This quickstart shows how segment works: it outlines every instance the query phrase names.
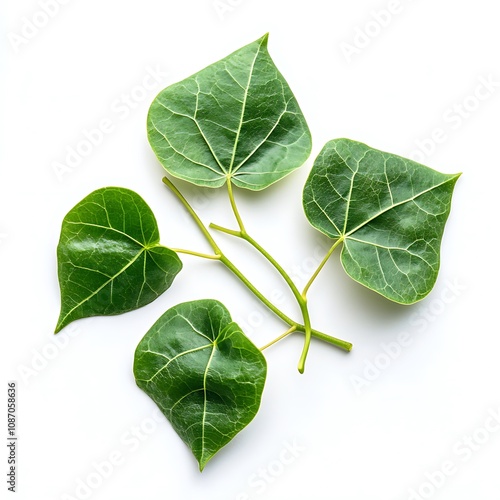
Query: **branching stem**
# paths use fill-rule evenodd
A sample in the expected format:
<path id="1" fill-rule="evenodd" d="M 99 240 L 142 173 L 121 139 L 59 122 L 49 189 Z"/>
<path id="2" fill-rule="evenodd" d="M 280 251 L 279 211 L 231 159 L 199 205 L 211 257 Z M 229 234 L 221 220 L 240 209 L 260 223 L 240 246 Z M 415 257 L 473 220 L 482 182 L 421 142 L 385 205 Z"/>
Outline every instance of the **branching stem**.
<path id="1" fill-rule="evenodd" d="M 305 363 L 310 345 L 312 334 L 311 322 L 307 304 L 307 300 L 305 294 L 301 294 L 298 288 L 289 275 L 283 268 L 254 238 L 250 236 L 246 230 L 236 204 L 232 186 L 231 179 L 228 177 L 227 186 L 229 199 L 235 217 L 239 227 L 239 231 L 235 231 L 230 229 L 224 228 L 215 224 L 210 224 L 210 227 L 223 232 L 242 239 L 246 241 L 258 251 L 277 271 L 282 277 L 289 287 L 293 294 L 298 304 L 301 311 L 304 323 L 304 329 L 305 337 L 303 349 L 299 360 L 298 367 L 299 372 L 303 374 L 305 367 Z"/>
<path id="2" fill-rule="evenodd" d="M 263 295 L 233 263 L 222 251 L 213 238 L 204 224 L 189 203 L 182 194 L 170 180 L 166 176 L 163 180 L 164 184 L 175 194 L 177 198 L 183 205 L 191 216 L 211 247 L 214 251 L 214 256 L 189 250 L 175 249 L 175 251 L 203 258 L 220 261 L 224 265 L 265 305 L 277 316 L 290 326 L 287 335 L 282 335 L 270 343 L 266 347 L 275 343 L 295 331 L 301 332 L 310 337 L 314 337 L 331 344 L 346 351 L 352 350 L 352 344 L 348 342 L 328 335 L 311 328 L 306 301 L 301 298 L 303 301 L 301 308 L 305 320 L 304 324 L 297 323 L 285 314 Z M 244 234 L 247 241 L 256 243 L 253 239 L 249 237 L 244 229 L 243 223 L 238 215 L 240 227 L 243 227 L 243 231 L 234 231 L 211 224 L 212 227 L 228 234 L 240 237 Z M 277 269 L 282 267 L 263 249 L 257 243 L 256 249 L 261 249 L 270 257 L 270 261 Z M 301 296 L 294 284 L 297 295 Z M 235 209 L 238 214 L 235 203 L 234 204 Z M 293 283 L 289 277 L 288 280 Z M 281 271 L 286 275 L 285 271 Z"/>
<path id="3" fill-rule="evenodd" d="M 301 294 L 299 290 L 289 275 L 277 261 L 254 239 L 245 231 L 236 231 L 222 227 L 211 222 L 210 227 L 219 231 L 242 239 L 246 241 L 252 246 L 268 260 L 283 278 L 289 287 L 297 301 L 303 317 L 305 337 L 304 345 L 299 362 L 298 367 L 299 372 L 303 373 L 305 366 L 305 362 L 310 344 L 312 333 L 311 323 L 305 295 Z M 230 191 L 231 205 L 235 207 L 235 203 L 232 197 L 232 191 Z"/>

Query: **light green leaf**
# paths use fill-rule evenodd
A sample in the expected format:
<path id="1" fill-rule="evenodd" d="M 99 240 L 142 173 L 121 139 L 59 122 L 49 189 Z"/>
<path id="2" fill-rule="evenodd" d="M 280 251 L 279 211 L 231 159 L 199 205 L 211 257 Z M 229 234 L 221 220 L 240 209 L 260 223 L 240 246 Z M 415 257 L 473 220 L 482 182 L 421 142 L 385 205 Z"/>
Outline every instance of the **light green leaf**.
<path id="1" fill-rule="evenodd" d="M 422 299 L 430 292 L 436 280 L 440 264 L 440 247 L 445 224 L 449 214 L 453 189 L 460 174 L 453 175 L 443 174 L 410 160 L 371 148 L 364 144 L 346 139 L 339 139 L 328 142 L 318 156 L 304 188 L 303 199 L 306 216 L 311 224 L 329 237 L 343 240 L 341 262 L 346 272 L 356 281 L 398 303 L 410 304 Z"/>
<path id="2" fill-rule="evenodd" d="M 201 471 L 210 459 L 253 419 L 259 408 L 266 375 L 266 361 L 262 354 L 243 333 L 220 302 L 213 300 L 199 300 L 178 305 L 168 310 L 153 326 L 138 345 L 135 355 L 134 370 L 137 385 L 153 399 L 170 422 L 178 434 L 194 453 Z"/>
<path id="3" fill-rule="evenodd" d="M 115 315 L 136 309 L 153 301 L 169 287 L 183 265 L 174 251 L 159 245 L 159 233 L 154 215 L 141 197 L 128 189 L 108 187 L 93 192 L 76 205 L 66 216 L 63 221 L 60 239 L 57 250 L 59 283 L 61 291 L 61 310 L 55 333 L 76 319 L 99 315 Z"/>
<path id="4" fill-rule="evenodd" d="M 147 122 L 149 143 L 159 160 L 167 171 L 177 177 L 201 186 L 219 187 L 225 184 L 229 177 L 234 185 L 252 190 L 264 189 L 302 165 L 309 156 L 311 149 L 311 136 L 304 117 L 294 96 L 287 83 L 276 67 L 267 50 L 268 35 L 244 47 L 186 79 L 164 89 L 155 99 L 150 108 Z"/>

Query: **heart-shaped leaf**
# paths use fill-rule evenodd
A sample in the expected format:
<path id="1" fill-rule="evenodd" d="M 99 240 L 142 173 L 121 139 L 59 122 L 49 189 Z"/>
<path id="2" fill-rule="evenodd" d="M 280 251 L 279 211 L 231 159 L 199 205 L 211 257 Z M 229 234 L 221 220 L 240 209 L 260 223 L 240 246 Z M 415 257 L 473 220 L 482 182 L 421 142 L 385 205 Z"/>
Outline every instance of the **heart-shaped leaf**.
<path id="1" fill-rule="evenodd" d="M 219 187 L 225 184 L 229 178 L 234 185 L 252 190 L 260 190 L 269 186 L 302 165 L 309 156 L 311 149 L 311 136 L 304 117 L 294 96 L 286 81 L 276 67 L 267 50 L 268 35 L 261 38 L 184 80 L 166 88 L 157 96 L 150 107 L 147 124 L 149 141 L 154 152 L 166 170 L 177 177 L 201 186 Z"/>
<path id="2" fill-rule="evenodd" d="M 421 299 L 429 293 L 436 280 L 440 263 L 440 246 L 445 224 L 449 214 L 453 189 L 460 174 L 453 175 L 443 174 L 410 160 L 371 148 L 364 144 L 346 139 L 339 139 L 328 142 L 318 156 L 305 185 L 303 199 L 306 216 L 311 224 L 326 235 L 343 241 L 341 261 L 346 272 L 356 281 L 398 303 L 411 304 Z"/>
<path id="3" fill-rule="evenodd" d="M 134 192 L 124 188 L 108 187 L 93 192 L 76 205 L 66 216 L 63 221 L 60 239 L 57 250 L 59 283 L 61 291 L 61 311 L 55 333 L 76 319 L 99 315 L 115 315 L 136 309 L 153 301 L 169 287 L 183 265 L 174 251 L 159 245 L 159 234 L 154 214 L 142 198 Z"/>
<path id="4" fill-rule="evenodd" d="M 178 434 L 194 453 L 201 471 L 210 459 L 253 419 L 259 408 L 266 375 L 266 361 L 262 354 L 231 319 L 227 310 L 220 302 L 208 299 L 180 304 L 168 310 L 153 326 L 138 345 L 135 355 L 134 373 L 138 386 L 153 399 L 170 422 Z"/>

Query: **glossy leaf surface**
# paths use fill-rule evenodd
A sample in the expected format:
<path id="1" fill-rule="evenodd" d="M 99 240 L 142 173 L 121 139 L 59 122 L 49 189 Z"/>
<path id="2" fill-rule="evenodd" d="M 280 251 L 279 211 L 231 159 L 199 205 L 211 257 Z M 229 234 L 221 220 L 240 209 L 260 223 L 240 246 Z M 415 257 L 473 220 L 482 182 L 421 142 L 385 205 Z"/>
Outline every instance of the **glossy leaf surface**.
<path id="1" fill-rule="evenodd" d="M 327 143 L 317 158 L 304 188 L 303 199 L 306 216 L 313 226 L 331 238 L 343 240 L 341 262 L 348 275 L 367 287 L 398 303 L 411 304 L 421 299 L 430 292 L 436 280 L 440 264 L 440 247 L 445 224 L 450 211 L 453 188 L 460 174 L 454 175 L 443 174 L 410 160 L 371 148 L 364 144 L 346 139 L 338 139 Z"/>
<path id="2" fill-rule="evenodd" d="M 61 311 L 56 329 L 56 333 L 76 319 L 99 315 L 115 315 L 136 309 L 153 301 L 169 287 L 182 265 L 175 252 L 159 244 L 159 233 L 154 215 L 141 197 L 132 191 L 121 188 L 110 187 L 94 191 L 74 207 L 66 216 L 63 221 L 60 239 L 57 249 L 59 284 L 61 292 Z"/>
<path id="3" fill-rule="evenodd" d="M 211 458 L 253 419 L 259 408 L 266 375 L 266 361 L 262 354 L 242 332 L 221 303 L 214 300 L 199 300 L 178 305 L 168 310 L 153 326 L 138 345 L 135 355 L 134 372 L 137 384 L 154 400 L 179 435 L 190 448 L 198 461 L 201 471 Z"/>
<path id="4" fill-rule="evenodd" d="M 267 49 L 267 34 L 258 40 L 244 47 L 186 79 L 164 89 L 154 100 L 149 111 L 147 124 L 149 141 L 154 152 L 166 170 L 175 176 L 201 186 L 216 187 L 223 186 L 229 177 L 234 185 L 252 190 L 260 190 L 272 184 L 302 165 L 309 156 L 311 148 L 311 136 L 304 117 L 289 86 L 274 64 Z"/>

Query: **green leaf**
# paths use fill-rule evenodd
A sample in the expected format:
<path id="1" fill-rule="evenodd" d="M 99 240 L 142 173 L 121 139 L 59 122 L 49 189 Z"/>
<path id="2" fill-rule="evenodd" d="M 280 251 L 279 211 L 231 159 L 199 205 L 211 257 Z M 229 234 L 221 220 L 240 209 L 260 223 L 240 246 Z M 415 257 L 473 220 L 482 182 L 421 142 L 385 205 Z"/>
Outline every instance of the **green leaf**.
<path id="1" fill-rule="evenodd" d="M 330 237 L 343 240 L 341 262 L 348 275 L 367 287 L 398 303 L 410 304 L 422 299 L 430 292 L 436 280 L 440 264 L 440 246 L 445 224 L 449 214 L 453 189 L 460 174 L 453 175 L 443 174 L 410 160 L 371 148 L 364 144 L 346 139 L 339 139 L 328 142 L 320 153 L 305 184 L 303 199 L 306 216 L 313 227 Z"/>
<path id="2" fill-rule="evenodd" d="M 231 319 L 227 310 L 220 302 L 208 299 L 179 304 L 166 312 L 153 326 L 140 342 L 135 352 L 134 371 L 137 385 L 154 400 L 178 434 L 194 453 L 201 471 L 210 459 L 253 419 L 259 408 L 266 375 L 266 361 L 262 354 Z"/>
<path id="3" fill-rule="evenodd" d="M 115 315 L 136 309 L 153 301 L 169 287 L 182 266 L 177 254 L 169 249 L 159 245 L 159 233 L 154 215 L 143 199 L 132 191 L 123 188 L 110 187 L 96 190 L 71 209 L 63 221 L 60 239 L 57 250 L 59 283 L 61 291 L 61 312 L 56 328 L 56 333 L 73 321 L 81 318 L 99 315 Z"/>
<path id="4" fill-rule="evenodd" d="M 294 96 L 287 83 L 276 67 L 267 50 L 268 35 L 244 47 L 186 79 L 164 89 L 154 100 L 149 111 L 147 124 L 149 141 L 154 152 L 166 170 L 174 176 L 201 186 L 222 187 L 229 178 L 234 185 L 251 190 L 262 190 L 302 165 L 309 156 L 311 149 L 311 136 L 304 117 Z"/>

